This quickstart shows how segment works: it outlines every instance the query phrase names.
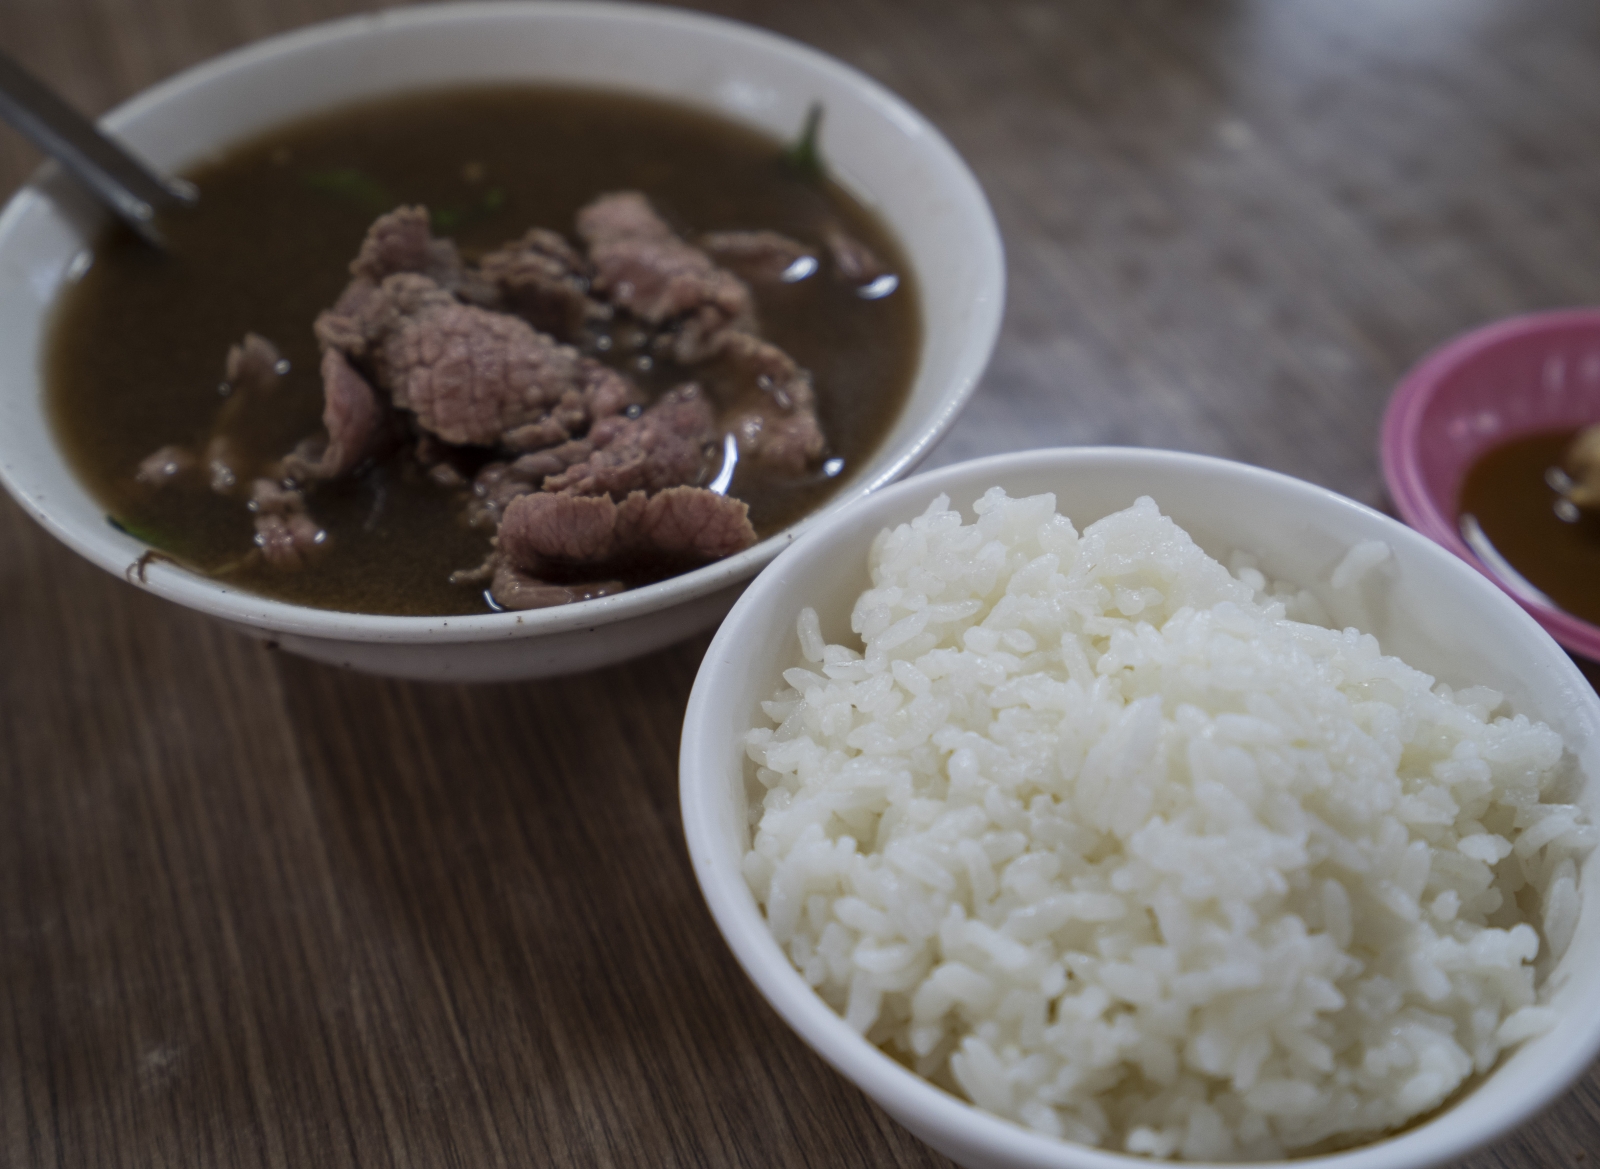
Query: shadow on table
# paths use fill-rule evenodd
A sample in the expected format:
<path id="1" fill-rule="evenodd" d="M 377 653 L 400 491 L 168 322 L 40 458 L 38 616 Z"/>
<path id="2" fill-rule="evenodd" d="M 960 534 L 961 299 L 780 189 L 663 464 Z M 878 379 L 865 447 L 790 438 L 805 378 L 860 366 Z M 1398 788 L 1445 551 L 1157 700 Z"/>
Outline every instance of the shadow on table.
<path id="1" fill-rule="evenodd" d="M 682 840 L 676 785 L 678 727 L 708 637 L 632 663 L 572 678 L 510 685 L 450 686 L 396 682 L 337 671 L 285 657 L 279 669 L 339 910 L 339 936 L 316 940 L 344 971 L 332 1035 L 284 1035 L 286 1044 L 338 1043 L 385 1085 L 380 1114 L 401 1117 L 390 1138 L 404 1145 L 438 1129 L 474 1164 L 501 1148 L 512 1163 L 729 1164 L 940 1163 L 809 1052 L 767 1008 L 732 959 L 702 903 Z"/>

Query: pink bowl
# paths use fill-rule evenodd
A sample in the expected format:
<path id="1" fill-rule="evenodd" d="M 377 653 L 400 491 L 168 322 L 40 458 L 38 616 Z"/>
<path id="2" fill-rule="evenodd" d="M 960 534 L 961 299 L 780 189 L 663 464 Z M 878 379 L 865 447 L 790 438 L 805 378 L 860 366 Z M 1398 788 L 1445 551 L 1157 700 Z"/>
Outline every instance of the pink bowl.
<path id="1" fill-rule="evenodd" d="M 1501 586 L 1567 649 L 1600 660 L 1600 628 L 1559 610 L 1517 595 L 1489 571 L 1463 541 L 1457 526 L 1459 492 L 1468 468 L 1486 451 L 1512 439 L 1535 432 L 1573 428 L 1600 421 L 1600 310 L 1574 309 L 1518 316 L 1468 333 L 1432 352 L 1399 383 L 1385 414 L 1380 442 L 1383 471 L 1394 506 L 1409 525 L 1447 548 Z"/>

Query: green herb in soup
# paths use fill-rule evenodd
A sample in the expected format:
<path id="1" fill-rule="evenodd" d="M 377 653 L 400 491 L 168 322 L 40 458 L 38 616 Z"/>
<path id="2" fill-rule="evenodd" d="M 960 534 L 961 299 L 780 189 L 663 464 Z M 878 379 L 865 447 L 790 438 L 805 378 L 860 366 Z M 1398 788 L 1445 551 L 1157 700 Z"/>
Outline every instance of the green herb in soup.
<path id="1" fill-rule="evenodd" d="M 193 171 L 200 207 L 163 225 L 173 247 L 163 256 L 120 234 L 100 241 L 86 275 L 62 297 L 48 363 L 52 414 L 70 460 L 116 524 L 183 564 L 251 590 L 304 605 L 373 613 L 450 614 L 566 603 L 647 583 L 739 550 L 817 507 L 879 444 L 909 390 L 919 344 L 916 296 L 897 245 L 869 213 L 814 168 L 795 169 L 779 143 L 695 112 L 636 99 L 572 90 L 500 88 L 425 94 L 351 108 L 275 131 Z"/>

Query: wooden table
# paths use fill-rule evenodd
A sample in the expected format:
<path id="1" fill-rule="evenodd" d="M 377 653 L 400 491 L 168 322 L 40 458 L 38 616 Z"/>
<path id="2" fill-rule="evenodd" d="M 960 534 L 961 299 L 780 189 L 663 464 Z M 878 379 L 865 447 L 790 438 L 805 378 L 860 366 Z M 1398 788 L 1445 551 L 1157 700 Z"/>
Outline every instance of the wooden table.
<path id="1" fill-rule="evenodd" d="M 0 514 L 0 1162 L 8 1166 L 782 1166 L 943 1164 L 810 1053 L 766 1007 L 729 956 L 698 896 L 680 834 L 674 771 L 679 722 L 704 638 L 629 665 L 557 682 L 468 688 L 397 683 L 336 671 L 269 651 L 86 565 L 3 502 Z M 1064 2 L 993 0 L 727 0 L 703 6 L 806 40 L 879 78 L 930 116 L 970 161 L 992 200 L 1010 253 L 1007 322 L 985 384 L 932 463 L 1025 446 L 1114 442 L 1209 452 L 1278 468 L 1381 505 L 1375 434 L 1390 386 L 1426 350 L 1461 330 L 1507 313 L 1600 300 L 1600 13 L 1588 0 L 1392 4 L 1391 0 Z M 367 6 L 347 0 L 0 0 L 0 44 L 88 111 L 99 111 L 178 69 L 254 38 Z M 1545 1116 L 1466 1165 L 1573 1166 L 1600 1144 L 1600 1077 L 1593 1073 Z M 0 191 L 22 182 L 36 156 L 0 129 Z"/>

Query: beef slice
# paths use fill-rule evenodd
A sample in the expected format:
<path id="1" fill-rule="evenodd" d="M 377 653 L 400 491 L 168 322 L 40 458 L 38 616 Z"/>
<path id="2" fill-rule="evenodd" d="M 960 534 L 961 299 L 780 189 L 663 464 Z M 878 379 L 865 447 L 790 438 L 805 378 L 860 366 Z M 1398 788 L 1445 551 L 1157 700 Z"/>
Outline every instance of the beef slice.
<path id="1" fill-rule="evenodd" d="M 494 563 L 489 591 L 496 603 L 506 610 L 524 610 L 551 607 L 623 592 L 626 586 L 620 581 L 611 580 L 569 584 L 555 584 L 541 580 L 517 568 L 503 558 L 497 558 Z"/>
<path id="2" fill-rule="evenodd" d="M 699 244 L 714 262 L 748 281 L 759 283 L 778 283 L 803 277 L 816 269 L 816 257 L 810 248 L 794 239 L 769 230 L 751 231 L 723 231 L 708 233 L 699 238 Z M 808 259 L 811 265 L 802 265 Z"/>
<path id="3" fill-rule="evenodd" d="M 739 552 L 756 541 L 744 502 L 697 487 L 675 486 L 652 494 L 637 490 L 618 503 L 609 496 L 590 496 L 545 492 L 527 494 L 512 500 L 505 510 L 497 538 L 498 551 L 514 566 L 535 577 L 581 568 L 596 574 L 659 566 L 670 570 L 706 563 Z"/>
<path id="4" fill-rule="evenodd" d="M 592 274 L 588 261 L 557 232 L 535 227 L 519 239 L 485 255 L 480 262 L 481 273 L 496 289 L 505 308 L 517 314 L 539 330 L 568 341 L 576 340 L 588 322 L 608 319 L 611 309 L 589 296 Z"/>
<path id="5" fill-rule="evenodd" d="M 355 281 L 337 305 L 319 318 L 317 332 L 325 345 L 369 366 L 396 406 L 414 412 L 419 426 L 448 443 L 531 449 L 562 443 L 589 427 L 595 418 L 621 410 L 638 396 L 629 381 L 513 316 L 462 303 L 428 277 L 400 272 L 371 288 Z"/>
<path id="6" fill-rule="evenodd" d="M 636 418 L 616 414 L 595 423 L 587 438 L 594 451 L 588 458 L 545 480 L 545 491 L 590 495 L 606 494 L 619 499 L 636 490 L 657 491 L 670 486 L 698 483 L 708 470 L 708 447 L 714 447 L 720 437 L 712 404 L 699 387 L 693 383 L 675 388 Z"/>
<path id="7" fill-rule="evenodd" d="M 322 419 L 330 437 L 315 474 L 321 478 L 336 478 L 350 472 L 383 445 L 387 430 L 387 410 L 376 393 L 339 349 L 329 349 L 324 353 L 321 369 L 324 386 L 324 407 Z"/>
<path id="8" fill-rule="evenodd" d="M 809 374 L 776 345 L 745 333 L 728 332 L 721 337 L 716 362 L 723 375 L 722 384 L 738 387 L 731 401 L 725 402 L 720 426 L 738 440 L 741 459 L 770 469 L 797 474 L 822 455 L 826 442 L 815 412 L 815 395 Z"/>
<path id="9" fill-rule="evenodd" d="M 727 328 L 754 331 L 754 302 L 749 289 L 738 277 L 718 267 L 706 253 L 680 239 L 638 191 L 606 194 L 578 212 L 577 231 L 587 244 L 595 273 L 594 290 L 652 325 L 672 324 L 676 332 L 671 351 L 680 362 L 693 362 L 707 353 L 715 337 Z"/>
<path id="10" fill-rule="evenodd" d="M 399 273 L 413 273 L 426 276 L 464 301 L 490 306 L 497 302 L 498 296 L 493 284 L 478 271 L 464 264 L 453 240 L 432 237 L 427 208 L 420 206 L 400 207 L 378 218 L 369 228 L 357 256 L 350 265 L 350 272 L 355 281 L 378 286 L 389 276 Z"/>
<path id="11" fill-rule="evenodd" d="M 313 555 L 328 546 L 328 535 L 307 512 L 303 494 L 297 489 L 286 488 L 272 480 L 263 478 L 253 481 L 249 508 L 254 515 L 255 543 L 269 565 L 280 570 L 294 570 L 304 567 Z"/>
<path id="12" fill-rule="evenodd" d="M 269 340 L 251 331 L 240 343 L 231 347 L 225 360 L 225 379 L 232 393 L 263 393 L 275 389 L 283 373 L 287 369 L 276 346 Z"/>

